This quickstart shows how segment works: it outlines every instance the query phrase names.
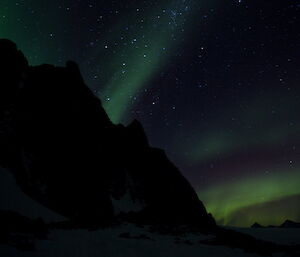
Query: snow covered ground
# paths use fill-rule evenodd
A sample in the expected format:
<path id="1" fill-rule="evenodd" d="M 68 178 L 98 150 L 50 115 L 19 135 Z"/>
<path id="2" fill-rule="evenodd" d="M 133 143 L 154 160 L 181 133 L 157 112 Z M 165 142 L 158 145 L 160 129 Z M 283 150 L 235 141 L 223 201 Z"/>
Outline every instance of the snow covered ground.
<path id="1" fill-rule="evenodd" d="M 230 229 L 253 236 L 256 238 L 281 244 L 287 244 L 291 245 L 300 244 L 300 229 L 298 228 L 235 228 L 231 227 Z"/>
<path id="2" fill-rule="evenodd" d="M 155 233 L 149 232 L 147 228 L 141 228 L 131 224 L 125 224 L 114 228 L 104 229 L 100 229 L 96 231 L 90 231 L 81 229 L 75 230 L 65 230 L 57 229 L 52 231 L 49 236 L 48 240 L 39 240 L 35 241 L 36 250 L 31 252 L 21 251 L 7 245 L 0 245 L 0 257 L 28 256 L 41 257 L 65 257 L 69 256 L 76 257 L 94 257 L 98 256 L 109 257 L 123 257 L 127 256 L 164 257 L 172 256 L 177 257 L 197 257 L 201 256 L 214 257 L 226 256 L 233 257 L 259 256 L 255 254 L 246 253 L 240 249 L 232 249 L 228 247 L 220 246 L 212 246 L 199 243 L 200 240 L 212 238 L 212 236 L 199 234 L 197 235 L 189 234 L 184 236 L 162 235 Z M 268 239 L 279 242 L 283 237 L 279 231 L 274 233 L 269 229 L 262 231 L 254 229 L 237 229 L 252 235 L 258 235 L 259 238 Z M 293 243 L 296 239 L 295 235 L 299 234 L 300 230 L 296 229 L 293 232 L 293 237 L 289 237 L 288 232 L 292 232 L 285 230 L 283 234 L 286 236 L 285 243 Z M 286 256 L 283 254 L 275 254 L 272 256 Z"/>

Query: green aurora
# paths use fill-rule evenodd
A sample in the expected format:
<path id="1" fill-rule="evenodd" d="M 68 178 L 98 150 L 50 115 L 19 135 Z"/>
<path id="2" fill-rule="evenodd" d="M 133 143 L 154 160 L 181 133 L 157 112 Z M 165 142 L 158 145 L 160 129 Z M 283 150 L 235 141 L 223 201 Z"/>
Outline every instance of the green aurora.
<path id="1" fill-rule="evenodd" d="M 189 134 L 192 135 L 191 140 L 180 145 L 176 140 L 177 145 L 173 147 L 183 149 L 190 149 L 186 160 L 192 163 L 197 163 L 213 159 L 217 157 L 230 155 L 230 154 L 248 149 L 264 147 L 276 147 L 277 145 L 284 144 L 290 140 L 295 141 L 300 140 L 299 132 L 300 128 L 300 123 L 298 120 L 298 111 L 300 108 L 300 101 L 291 101 L 292 97 L 292 92 L 287 94 L 282 89 L 271 93 L 267 89 L 264 94 L 259 97 L 256 95 L 247 99 L 249 108 L 245 109 L 239 108 L 237 112 L 235 105 L 232 109 L 227 106 L 223 113 L 222 117 L 213 118 L 210 122 L 211 129 L 199 132 L 191 130 Z M 238 124 L 242 124 L 246 128 L 242 130 L 238 127 L 233 126 L 228 120 L 236 120 Z M 276 111 L 272 106 L 277 106 Z M 282 122 L 278 123 L 278 118 Z"/>
<path id="2" fill-rule="evenodd" d="M 213 129 L 204 132 L 190 133 L 192 139 L 187 144 L 175 147 L 189 150 L 186 156 L 186 162 L 201 167 L 199 173 L 204 172 L 201 164 L 214 163 L 219 163 L 219 185 L 214 183 L 206 189 L 199 188 L 198 193 L 200 199 L 204 201 L 206 207 L 213 215 L 219 224 L 235 226 L 249 226 L 256 222 L 266 225 L 279 225 L 287 219 L 296 220 L 300 218 L 299 208 L 297 204 L 286 206 L 283 200 L 300 194 L 300 179 L 299 166 L 296 153 L 298 146 L 300 125 L 297 111 L 300 107 L 299 102 L 291 101 L 292 97 L 291 93 L 273 92 L 272 97 L 267 97 L 271 93 L 266 91 L 264 95 L 247 99 L 249 108 L 237 111 L 228 107 L 222 117 L 218 117 L 211 121 Z M 226 121 L 231 119 L 233 117 L 249 129 L 242 130 L 234 127 Z M 280 206 L 280 210 L 274 211 L 276 208 L 274 202 L 278 202 L 277 206 Z M 280 145 L 284 150 L 276 152 Z M 224 165 L 227 161 L 230 163 L 229 167 Z M 243 163 L 240 158 L 244 159 L 248 163 Z M 280 107 L 272 109 L 276 105 Z M 209 164 L 204 167 L 208 169 Z M 290 157 L 285 158 L 284 154 Z M 271 115 L 276 112 L 276 116 Z M 264 155 L 259 158 L 259 154 Z"/>
<path id="3" fill-rule="evenodd" d="M 258 208 L 255 208 L 246 214 L 241 211 L 248 207 L 260 205 L 268 205 L 270 202 L 277 201 L 284 198 L 292 197 L 300 194 L 300 175 L 298 170 L 287 170 L 286 172 L 271 175 L 273 176 L 258 176 L 251 178 L 240 178 L 235 181 L 222 183 L 222 185 L 216 185 L 206 190 L 199 190 L 198 193 L 199 197 L 203 200 L 208 211 L 213 214 L 218 223 L 222 225 L 226 225 L 246 227 L 252 225 L 255 221 L 263 225 L 279 225 L 287 219 L 298 220 L 299 216 L 298 206 L 294 206 L 293 209 L 282 206 L 281 212 L 274 213 L 274 209 L 270 209 L 262 215 L 259 213 Z M 240 213 L 242 213 L 240 217 L 236 217 L 236 213 Z"/>
<path id="4" fill-rule="evenodd" d="M 99 97 L 104 100 L 104 107 L 113 123 L 127 122 L 128 112 L 134 105 L 134 98 L 141 90 L 145 90 L 152 78 L 160 72 L 174 51 L 177 51 L 178 43 L 176 39 L 182 37 L 188 29 L 194 13 L 192 10 L 193 1 L 188 1 L 191 3 L 181 3 L 181 1 L 176 0 L 152 9 L 139 19 L 134 18 L 138 13 L 127 14 L 126 23 L 118 24 L 112 29 L 113 33 L 110 34 L 119 36 L 105 36 L 100 48 L 90 53 L 91 59 L 94 55 L 99 57 L 95 63 L 98 70 L 105 66 L 105 71 L 107 80 L 102 80 L 100 84 L 104 85 L 102 89 L 99 93 Z M 115 47 L 113 56 L 105 53 L 111 46 Z M 141 26 L 146 33 L 136 33 Z M 120 41 L 121 36 L 121 41 L 116 46 L 114 42 Z M 189 8 L 184 7 L 189 4 Z M 133 32 L 128 31 L 133 29 Z"/>

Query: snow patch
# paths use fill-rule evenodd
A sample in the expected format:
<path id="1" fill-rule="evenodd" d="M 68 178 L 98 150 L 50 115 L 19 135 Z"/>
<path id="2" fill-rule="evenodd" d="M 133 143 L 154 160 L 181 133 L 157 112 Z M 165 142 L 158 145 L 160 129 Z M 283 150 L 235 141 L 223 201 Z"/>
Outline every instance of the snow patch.
<path id="1" fill-rule="evenodd" d="M 9 171 L 5 169 L 0 167 L 0 210 L 11 210 L 17 212 L 22 215 L 35 219 L 40 217 L 47 222 L 62 221 L 66 219 L 64 217 L 48 209 L 32 199 L 23 192 L 16 183 L 16 182 L 13 176 Z"/>
<path id="2" fill-rule="evenodd" d="M 134 191 L 135 183 L 128 174 L 127 172 L 126 174 L 126 190 L 124 194 L 119 199 L 113 198 L 115 197 L 111 196 L 111 200 L 114 210 L 114 214 L 115 216 L 122 213 L 137 212 L 138 212 L 142 211 L 145 207 L 145 203 L 141 200 L 136 197 L 133 196 L 136 195 Z"/>
<path id="3" fill-rule="evenodd" d="M 114 199 L 116 198 L 111 197 L 111 200 L 113 205 L 114 211 L 114 215 L 117 215 L 121 213 L 138 212 L 144 209 L 145 206 L 144 203 L 136 199 L 133 199 L 129 190 L 127 190 L 125 194 L 119 199 Z"/>

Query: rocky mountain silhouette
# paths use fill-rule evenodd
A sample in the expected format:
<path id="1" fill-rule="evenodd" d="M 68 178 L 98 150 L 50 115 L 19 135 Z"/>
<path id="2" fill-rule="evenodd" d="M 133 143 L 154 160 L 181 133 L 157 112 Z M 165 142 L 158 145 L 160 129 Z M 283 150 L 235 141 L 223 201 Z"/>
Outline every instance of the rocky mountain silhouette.
<path id="1" fill-rule="evenodd" d="M 253 228 L 300 228 L 300 223 L 289 220 L 285 220 L 281 225 L 277 226 L 272 225 L 264 226 L 263 226 L 256 222 L 250 227 Z"/>
<path id="2" fill-rule="evenodd" d="M 280 227 L 283 228 L 300 228 L 300 224 L 299 222 L 295 222 L 290 220 L 287 220 L 281 224 Z"/>
<path id="3" fill-rule="evenodd" d="M 169 160 L 163 150 L 151 147 L 149 144 L 141 123 L 135 120 L 127 126 L 113 124 L 103 108 L 101 102 L 84 83 L 77 64 L 70 61 L 66 63 L 66 67 L 57 67 L 47 64 L 33 67 L 29 65 L 23 54 L 11 40 L 0 39 L 0 165 L 12 172 L 18 184 L 25 193 L 48 208 L 78 223 L 87 224 L 98 224 L 122 217 L 131 221 L 155 223 L 194 224 L 207 228 L 215 226 L 214 220 L 208 212 L 189 183 Z"/>
<path id="4" fill-rule="evenodd" d="M 251 224 L 251 228 L 263 228 L 263 226 L 256 222 L 252 225 Z"/>

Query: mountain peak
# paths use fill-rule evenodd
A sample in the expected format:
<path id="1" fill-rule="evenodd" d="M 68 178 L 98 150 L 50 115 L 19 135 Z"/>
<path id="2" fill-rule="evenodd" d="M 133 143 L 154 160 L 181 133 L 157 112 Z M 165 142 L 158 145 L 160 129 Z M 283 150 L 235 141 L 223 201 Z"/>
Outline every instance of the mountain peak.
<path id="1" fill-rule="evenodd" d="M 282 228 L 300 228 L 300 223 L 289 220 L 287 220 L 283 222 L 280 226 Z"/>
<path id="2" fill-rule="evenodd" d="M 13 173 L 19 186 L 28 195 L 50 209 L 77 222 L 95 224 L 114 219 L 123 211 L 122 216 L 138 221 L 145 222 L 196 224 L 206 227 L 214 226 L 214 220 L 206 211 L 204 206 L 189 183 L 169 160 L 162 150 L 150 147 L 141 123 L 135 119 L 128 127 L 112 124 L 100 101 L 84 83 L 77 64 L 71 61 L 66 62 L 66 67 L 56 67 L 52 65 L 28 66 L 26 58 L 10 40 L 0 40 L 0 52 L 6 53 L 6 57 L 1 61 L 1 97 L 7 101 L 1 106 L 0 113 L 7 113 L 0 116 L 1 133 L 0 137 L 1 153 L 0 165 L 5 167 Z M 121 208 L 116 207 L 116 201 L 123 199 Z M 141 208 L 135 208 L 137 203 L 142 203 Z M 132 203 L 125 208 L 126 201 Z"/>

